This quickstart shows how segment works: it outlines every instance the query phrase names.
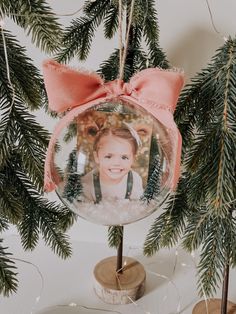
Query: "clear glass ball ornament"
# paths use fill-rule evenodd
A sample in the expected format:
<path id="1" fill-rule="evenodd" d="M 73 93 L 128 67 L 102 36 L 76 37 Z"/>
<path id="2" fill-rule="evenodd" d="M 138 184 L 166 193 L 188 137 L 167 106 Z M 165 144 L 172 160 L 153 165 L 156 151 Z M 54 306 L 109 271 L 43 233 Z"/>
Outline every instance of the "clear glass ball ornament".
<path id="1" fill-rule="evenodd" d="M 171 145 L 168 130 L 162 124 L 151 115 L 136 105 L 118 100 L 113 102 L 98 104 L 78 115 L 61 133 L 54 154 L 53 162 L 61 180 L 57 185 L 56 192 L 63 203 L 71 210 L 82 218 L 95 223 L 109 226 L 114 225 L 125 225 L 139 220 L 149 215 L 162 206 L 170 194 L 170 182 L 173 175 L 173 170 L 170 166 L 170 156 L 168 152 Z"/>

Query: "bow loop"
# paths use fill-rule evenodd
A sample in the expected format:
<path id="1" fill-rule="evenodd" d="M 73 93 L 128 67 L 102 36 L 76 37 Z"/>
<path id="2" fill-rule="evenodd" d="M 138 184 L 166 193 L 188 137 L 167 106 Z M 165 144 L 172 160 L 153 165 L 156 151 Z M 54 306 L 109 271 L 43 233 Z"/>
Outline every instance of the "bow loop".
<path id="1" fill-rule="evenodd" d="M 105 93 L 101 87 L 104 83 L 102 79 L 99 75 L 95 73 L 91 73 L 84 71 L 78 71 L 72 68 L 70 68 L 53 60 L 48 60 L 43 63 L 43 71 L 44 81 L 46 89 L 49 102 L 49 108 L 53 111 L 59 113 L 80 105 L 85 103 L 93 99 L 105 96 Z"/>
<path id="2" fill-rule="evenodd" d="M 165 70 L 157 68 L 148 68 L 131 77 L 130 84 L 135 91 L 138 96 L 139 100 L 157 105 L 159 107 L 165 108 L 174 112 L 179 96 L 179 95 L 184 83 L 184 78 L 183 74 L 177 71 Z"/>

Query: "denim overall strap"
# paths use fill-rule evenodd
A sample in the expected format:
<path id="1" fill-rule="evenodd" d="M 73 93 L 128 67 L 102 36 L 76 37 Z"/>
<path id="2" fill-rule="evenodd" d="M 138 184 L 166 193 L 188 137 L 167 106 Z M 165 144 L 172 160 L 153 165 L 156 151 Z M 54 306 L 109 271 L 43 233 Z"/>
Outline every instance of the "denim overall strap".
<path id="1" fill-rule="evenodd" d="M 133 183 L 133 175 L 132 171 L 130 171 L 128 172 L 127 181 L 127 185 L 125 199 L 130 199 L 131 191 L 132 193 Z"/>
<path id="2" fill-rule="evenodd" d="M 94 189 L 95 197 L 96 199 L 95 204 L 97 204 L 102 200 L 102 196 L 100 183 L 99 172 L 94 172 L 93 175 L 93 181 Z"/>
<path id="3" fill-rule="evenodd" d="M 98 204 L 102 199 L 102 195 L 100 183 L 99 173 L 98 172 L 94 172 L 96 173 L 93 173 L 93 180 L 95 196 L 96 199 L 95 204 Z M 127 185 L 126 190 L 125 199 L 129 199 L 132 191 L 133 185 L 133 176 L 132 171 L 130 171 L 128 172 L 127 181 Z"/>

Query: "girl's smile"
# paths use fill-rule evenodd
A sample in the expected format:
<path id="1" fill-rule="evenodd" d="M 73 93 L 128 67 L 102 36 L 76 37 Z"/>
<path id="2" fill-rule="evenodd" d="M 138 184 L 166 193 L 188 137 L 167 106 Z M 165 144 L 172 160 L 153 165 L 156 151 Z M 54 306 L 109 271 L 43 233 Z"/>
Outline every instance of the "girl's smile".
<path id="1" fill-rule="evenodd" d="M 107 135 L 102 138 L 99 144 L 98 152 L 94 152 L 95 163 L 97 163 L 101 179 L 102 179 L 104 183 L 111 184 L 119 183 L 125 175 L 129 172 L 134 161 L 134 155 L 133 151 L 132 146 L 126 139 L 123 139 L 113 135 Z"/>

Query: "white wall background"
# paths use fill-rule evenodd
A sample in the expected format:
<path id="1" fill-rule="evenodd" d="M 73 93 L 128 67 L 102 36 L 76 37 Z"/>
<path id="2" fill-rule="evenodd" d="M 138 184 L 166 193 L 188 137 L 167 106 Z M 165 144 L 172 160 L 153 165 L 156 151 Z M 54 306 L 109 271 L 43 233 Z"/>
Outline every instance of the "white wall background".
<path id="1" fill-rule="evenodd" d="M 166 53 L 168 58 L 173 66 L 183 68 L 186 74 L 187 81 L 210 62 L 211 57 L 215 54 L 215 50 L 224 44 L 224 36 L 230 35 L 234 38 L 236 31 L 236 20 L 235 16 L 236 8 L 236 0 L 209 0 L 214 22 L 220 34 L 216 33 L 212 25 L 208 9 L 206 0 L 160 0 L 156 2 L 156 8 L 158 12 L 160 33 L 160 45 Z M 110 41 L 105 40 L 101 31 L 99 31 L 92 47 L 91 53 L 87 61 L 79 64 L 77 61 L 73 61 L 73 65 L 81 66 L 91 70 L 96 70 L 101 61 L 105 60 L 113 49 L 118 46 L 118 42 L 117 38 Z M 96 225 L 78 218 L 78 222 L 70 229 L 69 233 L 72 238 L 83 241 L 107 242 L 107 228 L 102 226 Z M 141 221 L 125 227 L 125 243 L 141 245 L 150 226 L 154 220 L 160 213 L 158 211 L 149 217 Z M 40 68 L 43 60 L 48 57 L 42 53 L 32 45 L 29 38 L 26 38 L 21 30 L 7 20 L 6 27 L 12 30 L 18 37 L 22 45 L 26 46 L 30 57 L 34 60 L 35 64 Z M 65 14 L 74 12 L 83 5 L 84 1 L 78 0 L 50 0 L 49 3 L 53 8 L 57 14 Z M 44 125 L 52 131 L 56 121 L 50 118 L 43 112 L 38 112 L 37 117 L 38 121 Z M 71 17 L 60 17 L 61 22 L 65 25 L 69 25 L 71 19 L 80 16 L 78 15 Z M 50 198 L 56 198 L 54 194 Z M 15 232 L 13 228 L 9 232 Z"/>

